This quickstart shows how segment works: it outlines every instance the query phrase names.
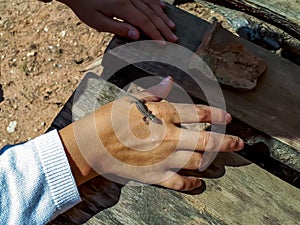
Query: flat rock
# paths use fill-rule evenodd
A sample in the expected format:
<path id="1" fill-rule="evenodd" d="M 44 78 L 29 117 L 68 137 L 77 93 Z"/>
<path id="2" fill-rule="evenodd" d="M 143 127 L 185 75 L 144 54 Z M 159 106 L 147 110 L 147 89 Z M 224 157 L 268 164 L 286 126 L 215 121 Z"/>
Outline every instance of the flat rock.
<path id="1" fill-rule="evenodd" d="M 253 89 L 256 86 L 258 77 L 262 75 L 267 70 L 267 64 L 261 59 L 249 51 L 241 42 L 228 32 L 223 32 L 225 31 L 219 23 L 215 21 L 206 32 L 202 41 L 195 53 L 201 57 L 208 65 L 213 72 L 219 83 L 238 89 L 249 90 Z M 193 68 L 193 61 L 191 61 L 190 67 Z"/>

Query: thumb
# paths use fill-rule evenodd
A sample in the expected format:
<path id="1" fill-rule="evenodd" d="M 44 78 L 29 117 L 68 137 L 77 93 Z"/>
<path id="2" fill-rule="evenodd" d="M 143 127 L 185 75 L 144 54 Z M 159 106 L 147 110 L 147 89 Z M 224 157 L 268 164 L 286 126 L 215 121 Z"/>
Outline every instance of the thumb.
<path id="1" fill-rule="evenodd" d="M 159 101 L 167 97 L 171 90 L 174 84 L 173 79 L 171 76 L 167 76 L 158 84 L 147 89 L 146 90 L 136 94 L 135 95 L 137 98 L 142 99 L 146 101 L 153 101 L 151 102 Z"/>

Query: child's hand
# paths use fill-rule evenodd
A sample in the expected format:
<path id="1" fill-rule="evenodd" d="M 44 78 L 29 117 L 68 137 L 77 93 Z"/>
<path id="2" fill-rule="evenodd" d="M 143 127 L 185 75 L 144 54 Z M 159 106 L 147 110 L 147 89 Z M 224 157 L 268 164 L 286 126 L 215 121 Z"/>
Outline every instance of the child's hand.
<path id="1" fill-rule="evenodd" d="M 99 174 L 103 175 L 107 178 L 120 181 L 124 180 L 136 180 L 144 183 L 157 184 L 167 188 L 183 191 L 189 191 L 201 186 L 201 180 L 195 177 L 184 176 L 177 171 L 182 170 L 196 170 L 204 167 L 210 154 L 204 155 L 206 151 L 212 153 L 237 151 L 243 148 L 244 142 L 238 137 L 205 131 L 195 131 L 181 128 L 180 123 L 211 122 L 218 124 L 228 124 L 231 120 L 231 116 L 221 109 L 202 105 L 182 104 L 157 101 L 166 96 L 171 90 L 173 83 L 171 78 L 165 78 L 161 83 L 148 89 L 144 92 L 138 93 L 134 97 L 126 96 L 105 105 L 86 117 L 73 123 L 59 131 L 61 139 L 64 144 L 76 182 L 80 184 Z M 136 98 L 145 100 L 148 111 L 162 122 L 160 123 L 152 121 L 145 122 L 145 115 L 134 102 Z"/>
<path id="2" fill-rule="evenodd" d="M 175 27 L 175 25 L 166 15 L 163 10 L 165 3 L 159 0 L 58 0 L 70 7 L 83 22 L 99 31 L 114 33 L 120 36 L 136 40 L 140 37 L 139 29 L 141 30 L 150 37 L 155 40 L 165 40 L 171 42 L 176 42 L 178 38 L 176 36 L 172 31 Z"/>

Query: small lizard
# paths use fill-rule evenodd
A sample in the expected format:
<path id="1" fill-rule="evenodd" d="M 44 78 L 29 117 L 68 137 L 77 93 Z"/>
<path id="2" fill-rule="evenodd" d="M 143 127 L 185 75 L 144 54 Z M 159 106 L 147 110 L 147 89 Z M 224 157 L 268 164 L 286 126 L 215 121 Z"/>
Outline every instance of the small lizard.
<path id="1" fill-rule="evenodd" d="M 159 118 L 152 114 L 152 113 L 147 107 L 145 104 L 146 101 L 142 99 L 139 99 L 132 95 L 129 96 L 135 99 L 134 102 L 137 108 L 142 114 L 144 117 L 143 116 L 143 121 L 147 124 L 149 124 L 149 120 L 159 124 L 161 124 L 161 120 Z"/>

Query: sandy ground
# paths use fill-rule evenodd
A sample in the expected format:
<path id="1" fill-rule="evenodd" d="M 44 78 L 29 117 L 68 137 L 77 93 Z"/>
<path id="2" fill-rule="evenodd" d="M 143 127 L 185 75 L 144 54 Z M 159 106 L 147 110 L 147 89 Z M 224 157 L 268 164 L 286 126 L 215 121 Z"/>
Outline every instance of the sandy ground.
<path id="1" fill-rule="evenodd" d="M 84 74 L 82 70 L 96 59 L 102 55 L 112 36 L 112 35 L 104 33 L 100 33 L 90 28 L 78 20 L 71 10 L 57 2 L 46 4 L 33 0 L 0 0 L 0 54 L 1 64 L 0 82 L 3 88 L 5 100 L 0 104 L 0 138 L 0 146 L 25 141 L 43 133 L 48 127 L 55 116 L 60 110 L 68 98 L 74 90 Z M 6 129 L 12 121 L 16 121 L 15 131 L 10 133 Z"/>
<path id="2" fill-rule="evenodd" d="M 32 0 L 0 0 L 0 83 L 3 89 L 5 100 L 0 103 L 0 147 L 9 144 L 13 144 L 31 139 L 45 132 L 56 115 L 72 93 L 84 75 L 83 70 L 101 56 L 112 37 L 112 34 L 100 33 L 85 25 L 76 17 L 72 11 L 65 6 L 57 2 L 47 4 Z M 179 6 L 205 19 L 210 20 L 216 16 L 221 22 L 223 17 L 198 4 L 183 4 Z"/>

